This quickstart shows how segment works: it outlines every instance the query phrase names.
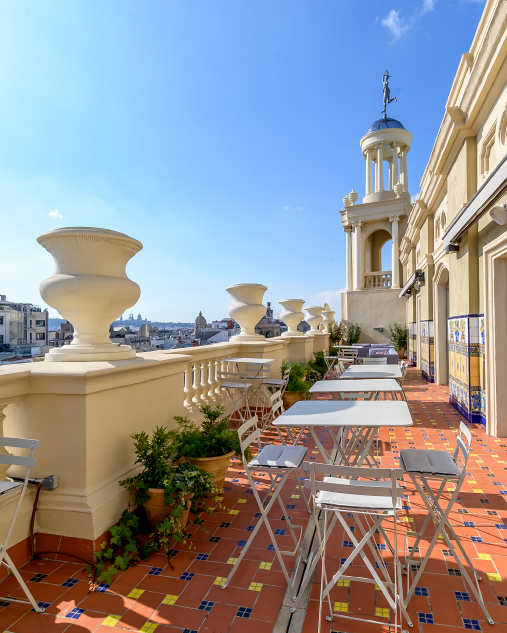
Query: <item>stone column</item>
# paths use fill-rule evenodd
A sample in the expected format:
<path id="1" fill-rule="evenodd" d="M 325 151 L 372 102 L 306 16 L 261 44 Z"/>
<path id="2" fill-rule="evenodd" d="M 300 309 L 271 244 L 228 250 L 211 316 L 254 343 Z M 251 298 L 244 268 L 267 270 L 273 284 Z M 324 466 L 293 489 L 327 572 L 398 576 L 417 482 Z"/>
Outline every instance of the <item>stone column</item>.
<path id="1" fill-rule="evenodd" d="M 389 168 L 388 191 L 392 191 L 393 189 L 393 184 L 394 186 L 393 179 L 393 162 L 391 158 L 389 160 L 388 158 Z"/>
<path id="2" fill-rule="evenodd" d="M 353 270 L 352 247 L 352 226 L 348 226 L 344 228 L 346 235 L 346 291 L 352 291 L 353 283 Z"/>
<path id="3" fill-rule="evenodd" d="M 399 179 L 398 158 L 398 143 L 393 143 L 392 146 L 393 155 L 392 162 L 392 185 L 391 189 L 394 189 L 394 186 L 398 183 Z"/>
<path id="4" fill-rule="evenodd" d="M 372 149 L 370 148 L 366 150 L 366 176 L 365 195 L 368 195 L 372 193 Z"/>
<path id="5" fill-rule="evenodd" d="M 377 158 L 376 175 L 375 192 L 380 192 L 384 191 L 384 185 L 383 162 L 383 143 L 379 143 L 374 146 L 377 151 Z"/>
<path id="6" fill-rule="evenodd" d="M 361 233 L 362 222 L 354 222 L 353 226 L 355 230 L 355 251 L 354 274 L 354 290 L 361 290 L 363 286 L 362 256 Z"/>
<path id="7" fill-rule="evenodd" d="M 400 288 L 399 281 L 399 216 L 394 217 L 390 217 L 389 220 L 392 224 L 392 271 L 391 288 Z"/>

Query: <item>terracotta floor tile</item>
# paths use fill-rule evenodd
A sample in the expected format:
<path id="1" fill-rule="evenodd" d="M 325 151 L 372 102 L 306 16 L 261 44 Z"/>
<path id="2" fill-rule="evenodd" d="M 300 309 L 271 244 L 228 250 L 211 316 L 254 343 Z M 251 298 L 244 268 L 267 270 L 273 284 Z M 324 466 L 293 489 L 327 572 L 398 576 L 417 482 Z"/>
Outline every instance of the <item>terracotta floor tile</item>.
<path id="1" fill-rule="evenodd" d="M 215 604 L 201 627 L 198 633 L 229 633 L 232 622 L 236 616 L 238 609 L 236 606 L 227 605 L 219 603 L 215 603 Z M 258 633 L 262 633 L 261 629 L 258 629 Z M 243 618 L 238 618 L 236 619 L 240 620 Z"/>
<path id="2" fill-rule="evenodd" d="M 59 633 L 64 631 L 74 624 L 72 620 L 42 613 L 29 612 L 16 622 L 10 626 L 10 633 Z"/>
<path id="3" fill-rule="evenodd" d="M 507 606 L 503 606 L 496 604 L 486 603 L 486 607 L 496 626 L 498 623 L 502 628 L 502 624 L 507 629 L 506 625 L 507 623 Z M 470 602 L 460 602 L 463 617 L 481 620 L 485 622 L 486 618 L 480 606 L 476 601 Z"/>
<path id="4" fill-rule="evenodd" d="M 186 589 L 189 582 L 175 577 L 147 575 L 136 585 L 136 588 L 163 594 L 168 594 L 179 595 Z"/>
<path id="5" fill-rule="evenodd" d="M 175 627 L 188 628 L 192 630 L 198 630 L 201 626 L 207 616 L 207 612 L 183 607 L 179 607 L 176 605 L 170 605 L 162 604 L 156 612 L 151 616 L 150 620 L 155 623 L 169 625 Z"/>
<path id="6" fill-rule="evenodd" d="M 92 592 L 79 604 L 79 608 L 90 610 L 107 614 L 111 614 L 122 615 L 129 609 L 133 602 L 131 598 L 126 597 L 109 593 Z"/>
<path id="7" fill-rule="evenodd" d="M 200 605 L 204 599 L 208 600 L 207 595 L 215 580 L 215 578 L 208 576 L 203 576 L 195 575 L 190 582 L 184 581 L 187 586 L 181 593 L 177 603 L 181 607 L 185 606 L 190 608 L 197 609 Z"/>
<path id="8" fill-rule="evenodd" d="M 87 610 L 78 618 L 80 619 L 74 621 L 74 627 L 69 630 L 73 633 L 94 633 L 100 627 L 106 616 L 105 614 Z M 112 633 L 111 627 L 107 627 L 109 629 L 109 633 Z M 101 627 L 105 629 L 106 627 Z"/>
<path id="9" fill-rule="evenodd" d="M 46 613 L 62 616 L 64 616 L 70 611 L 81 603 L 90 593 L 90 588 L 88 584 L 80 580 L 75 586 L 66 590 L 64 594 L 57 599 L 51 602 L 51 606 L 47 608 Z"/>
<path id="10" fill-rule="evenodd" d="M 286 591 L 286 587 L 263 586 L 263 587 L 259 593 L 259 597 L 253 609 L 251 616 L 254 619 L 271 622 L 275 622 L 278 616 L 283 599 Z"/>
<path id="11" fill-rule="evenodd" d="M 11 625 L 22 617 L 31 610 L 31 606 L 27 605 L 11 603 L 8 607 L 2 608 L 0 612 L 0 630 L 5 630 L 9 629 Z"/>
<path id="12" fill-rule="evenodd" d="M 44 581 L 46 583 L 61 585 L 65 580 L 72 577 L 82 571 L 86 569 L 86 566 L 80 564 L 66 563 L 61 563 L 59 567 L 50 573 Z M 45 573 L 44 571 L 39 573 Z"/>
<path id="13" fill-rule="evenodd" d="M 272 624 L 266 625 L 266 622 L 250 619 L 236 617 L 233 622 L 228 632 L 229 633 L 267 633 L 271 631 Z M 329 633 L 330 628 L 322 627 L 322 633 Z M 314 628 L 312 633 L 316 633 L 316 628 Z"/>
<path id="14" fill-rule="evenodd" d="M 251 591 L 247 589 L 240 589 L 228 586 L 224 591 L 218 586 L 214 585 L 208 593 L 206 599 L 215 602 L 220 602 L 231 605 L 247 607 L 252 609 L 259 595 L 259 593 L 255 591 Z"/>

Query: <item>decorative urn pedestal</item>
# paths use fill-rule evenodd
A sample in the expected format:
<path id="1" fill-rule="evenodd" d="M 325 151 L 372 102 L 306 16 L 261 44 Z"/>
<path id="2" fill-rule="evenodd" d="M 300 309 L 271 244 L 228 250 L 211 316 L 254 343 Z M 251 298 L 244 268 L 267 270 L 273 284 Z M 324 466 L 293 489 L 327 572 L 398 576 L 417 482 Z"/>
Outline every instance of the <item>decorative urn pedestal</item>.
<path id="1" fill-rule="evenodd" d="M 323 308 L 315 306 L 305 307 L 306 315 L 306 322 L 310 325 L 311 329 L 305 334 L 309 336 L 314 336 L 321 333 L 318 328 L 323 319 L 322 315 Z"/>
<path id="2" fill-rule="evenodd" d="M 232 300 L 232 304 L 228 309 L 228 313 L 239 325 L 241 329 L 240 334 L 231 337 L 231 341 L 238 342 L 265 342 L 266 340 L 264 336 L 255 333 L 255 327 L 260 320 L 266 315 L 266 307 L 262 304 L 262 300 L 267 287 L 261 284 L 236 284 L 225 288 Z"/>
<path id="3" fill-rule="evenodd" d="M 99 228 L 73 227 L 58 229 L 43 234 L 36 239 L 53 256 L 55 263 L 54 275 L 41 283 L 40 290 L 41 296 L 48 305 L 54 308 L 74 326 L 74 337 L 70 345 L 52 349 L 45 357 L 45 361 L 106 361 L 136 358 L 136 352 L 128 345 L 116 345 L 109 340 L 109 326 L 126 310 L 138 301 L 140 294 L 140 287 L 126 276 L 126 263 L 143 248 L 140 242 L 122 233 Z"/>
<path id="4" fill-rule="evenodd" d="M 323 320 L 320 327 L 321 332 L 327 333 L 328 331 L 328 327 L 333 325 L 335 322 L 334 316 L 336 312 L 328 309 L 324 309 L 322 313 Z"/>
<path id="5" fill-rule="evenodd" d="M 279 318 L 287 325 L 288 331 L 281 334 L 282 337 L 297 336 L 304 336 L 304 333 L 297 330 L 297 327 L 304 317 L 304 313 L 302 311 L 302 307 L 304 304 L 304 300 L 298 299 L 287 300 L 280 300 L 279 302 L 282 307 L 282 311 Z"/>

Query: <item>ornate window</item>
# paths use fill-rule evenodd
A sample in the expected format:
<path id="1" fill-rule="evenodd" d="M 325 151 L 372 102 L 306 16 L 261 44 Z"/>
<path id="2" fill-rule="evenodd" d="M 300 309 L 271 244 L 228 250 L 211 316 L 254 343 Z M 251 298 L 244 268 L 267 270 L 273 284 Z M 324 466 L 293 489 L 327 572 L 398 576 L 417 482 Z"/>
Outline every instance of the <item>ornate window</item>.
<path id="1" fill-rule="evenodd" d="M 434 225 L 435 231 L 435 239 L 439 239 L 440 237 L 440 228 L 441 220 L 440 216 L 436 218 L 435 223 L 435 227 Z"/>
<path id="2" fill-rule="evenodd" d="M 495 147 L 494 149 L 496 134 L 496 121 L 495 123 L 483 141 L 481 153 L 481 174 L 483 178 L 487 177 L 495 163 Z"/>
<path id="3" fill-rule="evenodd" d="M 442 232 L 445 232 L 446 226 L 446 216 L 445 212 L 442 212 L 440 219 L 441 224 Z"/>
<path id="4" fill-rule="evenodd" d="M 500 117 L 498 128 L 498 140 L 500 145 L 503 146 L 507 145 L 507 104 L 506 104 Z"/>

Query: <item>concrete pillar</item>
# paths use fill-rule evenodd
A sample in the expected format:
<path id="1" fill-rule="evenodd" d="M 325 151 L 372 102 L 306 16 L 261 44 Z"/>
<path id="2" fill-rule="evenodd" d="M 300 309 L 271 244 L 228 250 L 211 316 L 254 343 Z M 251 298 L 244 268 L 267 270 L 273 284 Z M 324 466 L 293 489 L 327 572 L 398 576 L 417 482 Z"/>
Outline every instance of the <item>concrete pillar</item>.
<path id="1" fill-rule="evenodd" d="M 366 150 L 366 176 L 365 191 L 365 195 L 368 195 L 372 193 L 372 148 Z"/>
<path id="2" fill-rule="evenodd" d="M 403 191 L 408 192 L 408 180 L 407 157 L 407 150 L 406 146 L 401 147 L 400 160 L 400 181 L 403 185 Z"/>
<path id="3" fill-rule="evenodd" d="M 392 159 L 388 159 L 389 167 L 388 189 L 390 191 L 394 190 L 393 189 L 393 185 L 396 183 L 393 183 L 393 163 Z"/>
<path id="4" fill-rule="evenodd" d="M 353 225 L 355 232 L 355 251 L 354 274 L 354 290 L 362 290 L 363 284 L 362 257 L 361 232 L 362 222 L 354 222 Z"/>
<path id="5" fill-rule="evenodd" d="M 383 144 L 380 143 L 375 145 L 377 152 L 376 178 L 375 189 L 376 192 L 380 192 L 384 191 L 384 185 L 383 162 Z"/>
<path id="6" fill-rule="evenodd" d="M 344 228 L 346 235 L 346 291 L 352 291 L 353 281 L 353 270 L 352 247 L 352 225 Z"/>
<path id="7" fill-rule="evenodd" d="M 389 218 L 389 220 L 392 224 L 392 255 L 391 288 L 400 288 L 399 271 L 399 216 Z"/>

